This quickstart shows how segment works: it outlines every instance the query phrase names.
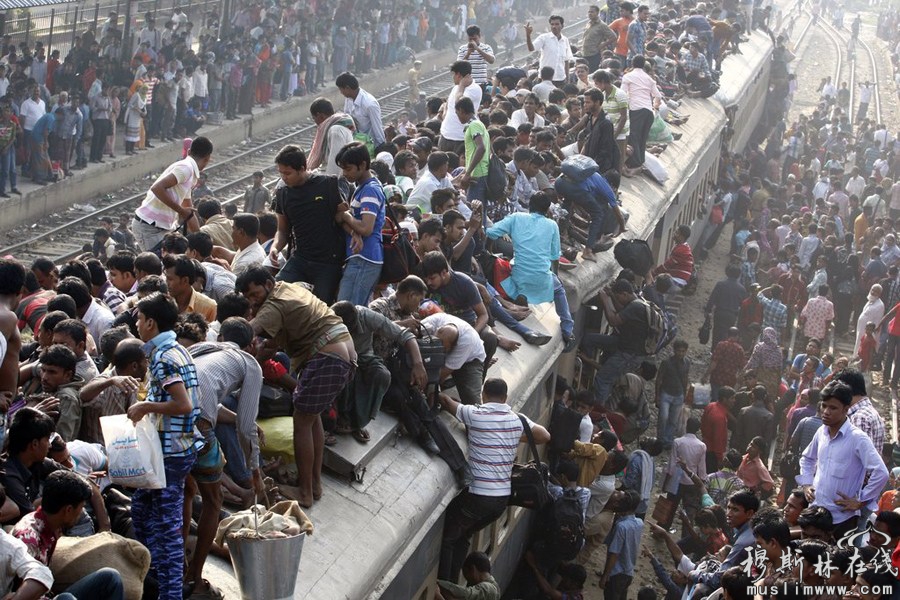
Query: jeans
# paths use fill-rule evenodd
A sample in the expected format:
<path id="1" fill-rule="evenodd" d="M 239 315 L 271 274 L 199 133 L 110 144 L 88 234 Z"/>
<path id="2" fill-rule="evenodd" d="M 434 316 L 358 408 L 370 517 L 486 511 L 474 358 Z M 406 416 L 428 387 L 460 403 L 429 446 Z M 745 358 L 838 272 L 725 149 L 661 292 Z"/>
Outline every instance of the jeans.
<path id="1" fill-rule="evenodd" d="M 524 336 L 533 331 L 514 318 L 501 304 L 496 297 L 492 297 L 489 309 L 492 316 L 499 322 L 520 335 Z"/>
<path id="2" fill-rule="evenodd" d="M 15 156 L 15 144 L 11 144 L 10 148 L 3 152 L 0 152 L 0 193 L 5 193 L 7 179 L 10 184 L 10 189 L 16 189 L 17 185 L 16 165 Z"/>
<path id="3" fill-rule="evenodd" d="M 62 594 L 55 596 L 56 600 L 74 600 L 96 598 L 102 598 L 106 600 L 124 600 L 124 590 L 121 576 L 117 570 L 110 568 L 103 568 L 82 578 L 71 586 Z"/>
<path id="4" fill-rule="evenodd" d="M 633 576 L 621 573 L 609 577 L 604 588 L 604 600 L 626 600 L 628 590 L 633 580 Z"/>
<path id="5" fill-rule="evenodd" d="M 132 221 L 132 231 L 134 235 L 136 244 L 142 251 L 151 252 L 159 245 L 169 230 L 159 228 L 148 224 L 135 218 Z"/>
<path id="6" fill-rule="evenodd" d="M 469 201 L 476 200 L 484 202 L 487 198 L 487 175 L 477 178 L 472 178 L 468 188 L 466 196 Z"/>
<path id="7" fill-rule="evenodd" d="M 341 265 L 308 260 L 295 253 L 286 263 L 276 276 L 276 280 L 292 283 L 300 281 L 311 284 L 313 288 L 313 293 L 321 300 L 330 305 L 334 303 L 338 286 L 341 280 Z"/>
<path id="8" fill-rule="evenodd" d="M 560 319 L 560 324 L 563 335 L 567 338 L 572 338 L 574 331 L 574 321 L 571 314 L 565 290 L 558 276 L 553 273 L 554 285 L 554 303 L 556 311 Z"/>
<path id="9" fill-rule="evenodd" d="M 136 537 L 151 553 L 151 570 L 159 585 L 159 600 L 182 600 L 182 588 L 184 565 L 184 539 L 182 535 L 184 492 L 184 482 L 196 458 L 195 453 L 185 457 L 165 457 L 166 488 L 156 490 L 137 489 L 132 498 L 132 516 Z"/>
<path id="10" fill-rule="evenodd" d="M 661 391 L 659 398 L 658 437 L 664 444 L 671 445 L 673 441 L 675 429 L 680 418 L 684 401 L 684 395 L 674 396 Z"/>
<path id="11" fill-rule="evenodd" d="M 347 262 L 340 283 L 338 293 L 338 301 L 349 301 L 358 306 L 366 306 L 374 288 L 378 283 L 382 267 L 381 263 L 374 263 L 362 258 L 352 257 Z"/>
<path id="12" fill-rule="evenodd" d="M 461 403 L 469 405 L 476 405 L 481 403 L 481 392 L 483 384 L 485 371 L 484 364 L 479 360 L 473 360 L 466 363 L 451 374 L 456 387 Z"/>
<path id="13" fill-rule="evenodd" d="M 640 109 L 638 110 L 629 110 L 629 114 L 630 130 L 628 138 L 628 143 L 632 146 L 633 152 L 631 156 L 626 160 L 626 165 L 631 168 L 639 168 L 643 166 L 645 159 L 645 152 L 650 130 L 654 119 L 654 115 L 652 111 L 648 109 Z"/>
<path id="14" fill-rule="evenodd" d="M 488 526 L 501 516 L 506 509 L 509 496 L 484 496 L 472 494 L 466 489 L 450 502 L 445 515 L 438 574 L 438 578 L 454 582 L 458 581 L 462 564 L 469 551 L 470 539 L 473 534 Z"/>
<path id="15" fill-rule="evenodd" d="M 251 478 L 251 472 L 248 466 L 235 424 L 226 424 L 218 423 L 215 428 L 215 434 L 226 460 L 225 471 L 231 479 L 240 484 L 250 483 Z M 238 400 L 234 394 L 230 394 L 221 401 L 222 406 L 233 411 L 237 410 Z"/>
<path id="16" fill-rule="evenodd" d="M 590 214 L 591 220 L 588 228 L 585 246 L 593 250 L 598 239 L 603 232 L 606 218 L 613 218 L 609 206 L 599 201 L 588 193 L 574 195 L 573 199 L 576 204 L 584 209 Z"/>
<path id="17" fill-rule="evenodd" d="M 604 363 L 597 371 L 594 378 L 594 400 L 596 406 L 605 406 L 613 384 L 622 374 L 633 370 L 640 365 L 643 357 L 634 354 L 622 352 L 618 349 L 620 342 L 618 335 L 612 335 L 593 333 L 586 333 L 583 342 L 585 349 L 601 349 L 606 353 L 607 357 Z"/>
<path id="18" fill-rule="evenodd" d="M 884 355 L 882 360 L 883 368 L 883 382 L 887 383 L 889 382 L 895 384 L 900 378 L 900 336 L 889 335 L 887 342 L 884 346 Z"/>

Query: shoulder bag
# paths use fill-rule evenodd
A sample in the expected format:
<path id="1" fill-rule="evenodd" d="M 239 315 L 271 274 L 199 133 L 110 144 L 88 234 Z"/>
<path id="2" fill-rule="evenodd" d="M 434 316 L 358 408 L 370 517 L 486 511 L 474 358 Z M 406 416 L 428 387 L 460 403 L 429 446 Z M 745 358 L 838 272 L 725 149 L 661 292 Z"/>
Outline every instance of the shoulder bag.
<path id="1" fill-rule="evenodd" d="M 513 464 L 511 479 L 511 491 L 508 502 L 509 505 L 518 506 L 531 509 L 540 510 L 550 502 L 550 495 L 547 487 L 549 479 L 548 466 L 540 460 L 531 430 L 526 419 L 520 415 L 518 415 L 527 437 L 532 460 L 525 464 Z"/>

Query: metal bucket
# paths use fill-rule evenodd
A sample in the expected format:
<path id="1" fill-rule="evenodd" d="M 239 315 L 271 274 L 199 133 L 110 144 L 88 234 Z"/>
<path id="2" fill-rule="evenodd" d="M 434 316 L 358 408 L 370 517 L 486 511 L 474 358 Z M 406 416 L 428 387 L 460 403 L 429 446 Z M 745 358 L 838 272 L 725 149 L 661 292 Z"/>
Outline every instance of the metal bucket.
<path id="1" fill-rule="evenodd" d="M 243 600 L 280 600 L 293 598 L 302 551 L 306 533 L 286 538 L 260 539 L 237 537 L 229 537 L 227 541 L 232 562 Z"/>

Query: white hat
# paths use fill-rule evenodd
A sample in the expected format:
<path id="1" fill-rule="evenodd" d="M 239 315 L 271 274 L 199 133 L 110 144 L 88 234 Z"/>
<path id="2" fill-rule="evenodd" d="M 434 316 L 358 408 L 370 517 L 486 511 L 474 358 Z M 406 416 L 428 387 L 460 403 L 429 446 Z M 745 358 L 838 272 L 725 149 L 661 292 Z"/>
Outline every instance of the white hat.
<path id="1" fill-rule="evenodd" d="M 394 157 L 388 151 L 384 151 L 376 154 L 375 160 L 387 164 L 390 169 L 393 169 Z"/>

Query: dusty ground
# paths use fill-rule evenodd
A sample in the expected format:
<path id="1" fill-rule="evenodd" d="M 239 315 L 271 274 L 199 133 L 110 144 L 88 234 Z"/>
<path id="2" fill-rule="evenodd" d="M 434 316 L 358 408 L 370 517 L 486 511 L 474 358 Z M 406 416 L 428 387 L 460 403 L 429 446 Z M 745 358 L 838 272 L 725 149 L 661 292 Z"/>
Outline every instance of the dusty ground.
<path id="1" fill-rule="evenodd" d="M 704 319 L 703 308 L 716 282 L 724 277 L 724 270 L 728 260 L 731 227 L 727 227 L 716 247 L 702 264 L 698 265 L 700 280 L 696 294 L 688 298 L 682 297 L 678 317 L 679 334 L 690 344 L 688 355 L 692 362 L 691 377 L 694 382 L 698 381 L 709 365 L 710 346 L 699 346 L 697 335 Z M 819 32 L 811 31 L 812 39 L 803 43 L 795 68 L 799 84 L 790 116 L 795 119 L 800 112 L 810 113 L 817 102 L 818 74 L 827 68 L 834 55 L 822 55 L 809 48 L 829 49 L 828 42 Z M 658 582 L 648 558 L 642 554 L 646 548 L 669 567 L 673 567 L 670 555 L 663 544 L 653 539 L 645 527 L 642 543 L 642 552 L 638 560 L 634 580 L 629 590 L 628 600 L 636 598 L 638 590 L 645 585 L 653 586 L 661 599 L 666 591 Z M 585 598 L 589 600 L 602 600 L 603 594 L 597 583 L 605 563 L 606 555 L 605 546 L 597 550 L 588 564 L 588 582 L 585 588 Z M 891 429 L 890 392 L 881 383 L 880 375 L 876 374 L 870 396 L 887 424 L 889 440 L 897 435 Z M 654 499 L 658 494 L 668 466 L 668 452 L 656 458 L 656 483 Z M 852 352 L 853 339 L 838 339 L 834 347 L 835 357 Z M 882 98 L 887 112 L 895 109 L 896 100 L 886 93 Z M 799 33 L 806 20 L 805 14 L 796 24 L 795 35 Z M 777 466 L 780 455 L 775 455 L 773 474 L 778 485 Z M 657 435 L 653 424 L 646 435 Z M 694 410 L 695 417 L 703 413 L 699 410 Z M 654 510 L 651 504 L 648 516 Z M 668 355 L 668 349 L 661 358 Z M 855 325 L 855 315 L 851 322 Z"/>

